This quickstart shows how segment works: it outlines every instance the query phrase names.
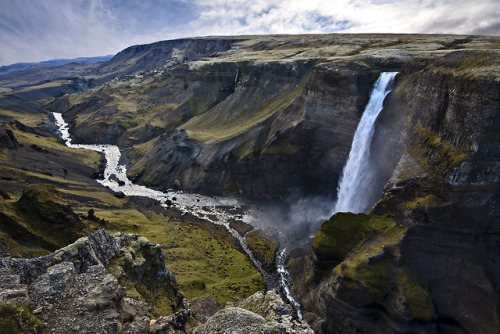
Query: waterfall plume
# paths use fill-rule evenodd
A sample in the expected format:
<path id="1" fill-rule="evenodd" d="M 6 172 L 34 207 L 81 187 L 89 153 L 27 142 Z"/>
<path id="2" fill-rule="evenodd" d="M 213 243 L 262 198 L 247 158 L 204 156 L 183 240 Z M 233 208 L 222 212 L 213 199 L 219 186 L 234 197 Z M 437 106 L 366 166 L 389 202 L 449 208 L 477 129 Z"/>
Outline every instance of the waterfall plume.
<path id="1" fill-rule="evenodd" d="M 364 111 L 355 133 L 353 141 L 347 162 L 343 169 L 338 188 L 338 198 L 335 207 L 334 213 L 339 212 L 348 212 L 359 213 L 367 211 L 373 203 L 368 203 L 369 199 L 367 195 L 369 187 L 373 182 L 373 178 L 376 177 L 371 171 L 369 163 L 371 141 L 374 133 L 374 127 L 375 121 L 383 106 L 383 101 L 392 88 L 392 85 L 397 72 L 383 72 L 376 82 L 371 92 L 369 101 Z"/>

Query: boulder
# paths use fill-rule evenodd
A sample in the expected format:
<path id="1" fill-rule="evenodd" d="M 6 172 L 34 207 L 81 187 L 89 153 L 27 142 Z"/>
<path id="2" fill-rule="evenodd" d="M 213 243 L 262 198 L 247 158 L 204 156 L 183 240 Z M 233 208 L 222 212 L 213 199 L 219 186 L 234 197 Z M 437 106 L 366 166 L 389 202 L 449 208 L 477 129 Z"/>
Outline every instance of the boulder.
<path id="1" fill-rule="evenodd" d="M 0 301 L 11 303 L 16 302 L 33 307 L 46 323 L 45 327 L 53 333 L 148 333 L 151 320 L 146 316 L 148 312 L 168 314 L 182 305 L 183 296 L 179 290 L 173 274 L 165 268 L 164 256 L 159 246 L 150 243 L 142 236 L 120 233 L 114 236 L 102 230 L 81 238 L 71 244 L 49 255 L 31 259 L 0 258 Z M 184 329 L 190 314 L 181 312 L 170 318 L 168 324 L 173 330 Z M 132 297 L 127 295 L 127 290 L 118 282 L 122 282 L 132 289 L 137 289 Z M 156 306 L 167 304 L 165 309 Z M 162 333 L 160 329 L 154 333 Z"/>

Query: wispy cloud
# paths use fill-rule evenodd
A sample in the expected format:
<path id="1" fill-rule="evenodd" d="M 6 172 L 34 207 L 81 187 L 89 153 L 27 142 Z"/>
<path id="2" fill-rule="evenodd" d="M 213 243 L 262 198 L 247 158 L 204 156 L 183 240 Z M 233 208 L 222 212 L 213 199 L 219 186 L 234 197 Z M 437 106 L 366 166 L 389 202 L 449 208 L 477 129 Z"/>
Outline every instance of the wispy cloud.
<path id="1" fill-rule="evenodd" d="M 333 1 L 327 0 L 252 1 L 252 5 L 245 5 L 249 2 L 242 0 L 227 1 L 223 0 L 213 0 L 209 2 L 197 0 L 197 7 L 201 9 L 201 14 L 195 23 L 195 27 L 202 26 L 206 30 L 216 34 L 263 33 L 343 32 L 404 33 L 443 33 L 466 34 L 484 33 L 498 35 L 500 31 L 498 27 L 500 20 L 500 7 L 497 0 L 482 0 L 474 2 L 467 0 L 340 0 Z"/>
<path id="2" fill-rule="evenodd" d="M 0 65 L 16 62 L 85 56 L 103 55 L 117 52 L 129 45 L 152 42 L 158 40 L 192 36 L 282 33 L 320 33 L 343 32 L 489 34 L 500 35 L 500 7 L 497 0 L 390 0 L 290 0 L 286 1 L 270 0 L 145 0 L 141 1 L 125 0 L 16 0 L 3 2 L 0 17 Z"/>

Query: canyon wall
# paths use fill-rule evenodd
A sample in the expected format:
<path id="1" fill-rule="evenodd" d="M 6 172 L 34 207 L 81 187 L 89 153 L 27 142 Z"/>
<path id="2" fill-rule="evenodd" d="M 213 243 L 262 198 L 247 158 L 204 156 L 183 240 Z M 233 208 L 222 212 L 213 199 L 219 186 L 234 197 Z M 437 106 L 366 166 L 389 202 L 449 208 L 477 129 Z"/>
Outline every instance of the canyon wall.
<path id="1" fill-rule="evenodd" d="M 377 121 L 371 156 L 372 167 L 378 176 L 376 188 L 382 198 L 368 214 L 339 213 L 323 223 L 312 243 L 312 250 L 308 255 L 290 260 L 295 292 L 303 304 L 306 319 L 318 333 L 372 333 L 409 332 L 496 333 L 500 330 L 499 301 L 500 270 L 498 266 L 500 153 L 499 144 L 499 67 L 498 38 L 474 36 L 364 35 L 322 35 L 310 36 L 238 37 L 223 39 L 199 39 L 164 42 L 129 48 L 88 75 L 100 84 L 83 93 L 52 100 L 45 107 L 63 113 L 77 142 L 117 144 L 128 153 L 129 175 L 134 181 L 161 189 L 177 188 L 188 191 L 265 199 L 320 195 L 334 199 L 339 175 L 348 156 L 353 135 L 374 82 L 381 71 L 399 71 L 393 91 L 388 97 Z"/>
<path id="2" fill-rule="evenodd" d="M 441 59 L 423 64 L 412 64 L 402 69 L 395 86 L 378 121 L 376 135 L 372 147 L 374 164 L 387 179 L 382 198 L 368 215 L 337 214 L 323 224 L 313 241 L 313 253 L 303 258 L 293 260 L 291 266 L 295 279 L 295 290 L 303 302 L 309 321 L 317 332 L 378 332 L 382 333 L 413 331 L 461 333 L 496 333 L 499 329 L 498 303 L 500 275 L 498 244 L 499 240 L 500 158 L 498 133 L 500 122 L 498 53 L 465 51 L 453 53 Z"/>

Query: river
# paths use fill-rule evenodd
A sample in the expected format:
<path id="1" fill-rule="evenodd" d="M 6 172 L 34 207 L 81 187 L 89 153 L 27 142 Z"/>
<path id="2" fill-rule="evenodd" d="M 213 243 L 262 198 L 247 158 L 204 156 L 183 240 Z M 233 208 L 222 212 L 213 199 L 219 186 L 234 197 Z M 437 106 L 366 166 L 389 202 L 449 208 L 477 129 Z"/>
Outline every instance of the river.
<path id="1" fill-rule="evenodd" d="M 168 201 L 174 202 L 177 209 L 181 211 L 224 227 L 232 236 L 238 240 L 242 248 L 248 256 L 253 264 L 262 274 L 267 289 L 272 289 L 279 286 L 301 317 L 300 306 L 291 295 L 287 280 L 288 274 L 285 269 L 284 263 L 280 263 L 278 272 L 280 279 L 276 279 L 275 275 L 266 272 L 259 261 L 254 255 L 248 246 L 244 238 L 228 223 L 232 220 L 241 220 L 247 223 L 251 222 L 253 218 L 248 210 L 241 214 L 243 204 L 236 198 L 207 196 L 170 190 L 166 193 L 140 185 L 135 184 L 129 180 L 126 174 L 126 166 L 120 164 L 121 153 L 119 148 L 115 145 L 102 144 L 98 145 L 82 144 L 73 144 L 68 125 L 61 114 L 53 112 L 54 117 L 62 138 L 68 147 L 93 150 L 104 153 L 106 161 L 103 179 L 98 182 L 116 192 L 120 191 L 129 196 L 141 196 L 157 200 L 163 207 L 168 207 Z M 284 255 L 280 260 L 284 259 Z"/>

